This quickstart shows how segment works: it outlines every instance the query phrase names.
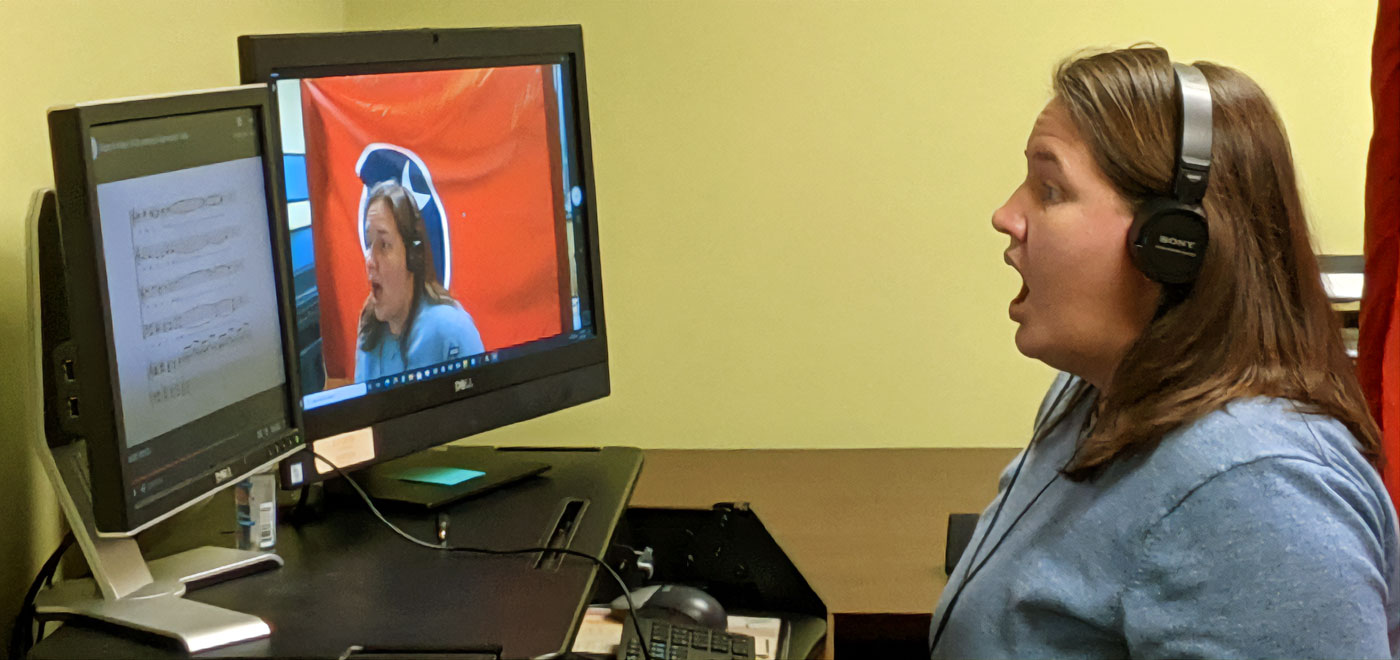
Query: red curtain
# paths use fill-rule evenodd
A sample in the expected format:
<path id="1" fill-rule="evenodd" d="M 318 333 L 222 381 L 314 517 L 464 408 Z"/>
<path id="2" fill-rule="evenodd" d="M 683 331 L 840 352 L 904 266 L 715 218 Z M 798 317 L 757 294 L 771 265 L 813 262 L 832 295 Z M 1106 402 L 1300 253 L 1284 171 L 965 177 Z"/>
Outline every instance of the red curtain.
<path id="1" fill-rule="evenodd" d="M 1373 415 L 1381 427 L 1386 460 L 1382 475 L 1394 501 L 1400 501 L 1400 307 L 1397 303 L 1397 278 L 1400 273 L 1400 176 L 1400 0 L 1380 0 L 1374 38 L 1371 88 L 1374 123 L 1367 168 L 1365 211 L 1365 286 L 1361 308 L 1358 353 L 1358 372 Z"/>

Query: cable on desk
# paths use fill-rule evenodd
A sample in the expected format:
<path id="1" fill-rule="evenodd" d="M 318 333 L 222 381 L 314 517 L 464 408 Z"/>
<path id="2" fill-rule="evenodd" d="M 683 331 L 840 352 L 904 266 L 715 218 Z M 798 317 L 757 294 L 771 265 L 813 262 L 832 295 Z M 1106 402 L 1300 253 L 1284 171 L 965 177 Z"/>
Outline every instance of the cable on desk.
<path id="1" fill-rule="evenodd" d="M 23 658 L 36 642 L 34 629 L 35 601 L 40 590 L 46 582 L 51 586 L 52 578 L 63 555 L 75 542 L 75 535 L 70 531 L 64 536 L 59 545 L 41 567 L 25 596 L 11 632 L 9 654 L 10 658 Z M 41 627 L 38 637 L 42 638 L 44 631 Z"/>
<path id="2" fill-rule="evenodd" d="M 314 458 L 324 462 L 339 476 L 345 479 L 353 488 L 376 518 L 399 536 L 416 545 L 435 550 L 500 556 L 508 555 L 548 553 L 556 553 L 588 559 L 608 572 L 618 584 L 628 605 L 628 617 L 632 624 L 639 639 L 643 641 L 641 648 L 645 660 L 652 660 L 651 655 L 645 643 L 645 638 L 636 613 L 636 607 L 629 590 L 621 575 L 602 559 L 584 552 L 563 548 L 534 547 L 504 550 L 461 546 L 450 546 L 431 543 L 412 536 L 387 519 L 374 504 L 372 500 L 356 481 L 332 462 L 309 448 L 305 450 Z"/>
<path id="3" fill-rule="evenodd" d="M 298 517 L 303 513 L 308 502 L 310 489 L 311 488 L 310 484 L 304 484 L 300 489 L 299 495 L 297 501 L 294 506 L 292 512 L 293 517 Z"/>

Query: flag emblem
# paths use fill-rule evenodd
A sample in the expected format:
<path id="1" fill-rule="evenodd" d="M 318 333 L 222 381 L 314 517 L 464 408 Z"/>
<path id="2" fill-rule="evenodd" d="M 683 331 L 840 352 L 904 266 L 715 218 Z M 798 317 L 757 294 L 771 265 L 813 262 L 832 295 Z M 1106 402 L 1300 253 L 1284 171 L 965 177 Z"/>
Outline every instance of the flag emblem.
<path id="1" fill-rule="evenodd" d="M 439 281 L 447 288 L 451 288 L 451 260 L 446 256 L 451 254 L 450 233 L 441 199 L 434 186 L 429 169 L 420 157 L 407 148 L 385 143 L 371 143 L 364 148 L 356 165 L 356 172 L 363 185 L 360 197 L 358 218 L 366 218 L 369 190 L 378 183 L 391 180 L 403 186 L 414 198 L 424 222 L 431 252 Z M 356 220 L 361 248 L 368 249 L 364 223 Z"/>

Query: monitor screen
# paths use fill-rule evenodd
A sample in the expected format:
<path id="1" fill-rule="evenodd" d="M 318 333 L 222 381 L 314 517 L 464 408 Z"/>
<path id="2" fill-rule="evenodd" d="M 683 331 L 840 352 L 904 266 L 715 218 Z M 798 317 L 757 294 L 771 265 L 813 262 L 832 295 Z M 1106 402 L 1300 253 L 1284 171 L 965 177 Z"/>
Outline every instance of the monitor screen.
<path id="1" fill-rule="evenodd" d="M 311 410 L 428 379 L 451 378 L 471 369 L 593 336 L 592 311 L 576 240 L 581 234 L 582 189 L 570 159 L 562 64 L 551 64 L 278 80 L 275 86 L 279 108 L 293 268 L 302 276 L 295 281 L 297 298 L 318 308 L 319 321 L 303 350 L 303 406 Z"/>
<path id="2" fill-rule="evenodd" d="M 582 67 L 581 34 L 576 27 L 391 32 L 245 37 L 241 40 L 244 81 L 267 81 L 274 91 L 278 115 L 297 318 L 296 346 L 307 431 L 312 440 L 380 424 L 418 412 L 515 388 L 514 396 L 547 395 L 552 401 L 478 403 L 492 408 L 490 420 L 461 408 L 464 417 L 437 432 L 392 437 L 383 426 L 376 426 L 374 459 L 389 458 L 606 394 L 606 365 Z M 568 384 L 546 384 L 552 378 L 598 365 L 589 389 L 550 394 Z"/>
<path id="3" fill-rule="evenodd" d="M 99 490 L 109 513 L 99 516 L 99 530 L 123 532 L 149 523 L 217 485 L 271 461 L 296 433 L 276 267 L 275 210 L 270 197 L 263 117 L 267 107 L 257 89 L 245 89 L 218 102 L 175 97 L 55 110 L 51 115 L 55 161 L 69 277 L 72 331 L 79 358 L 74 376 L 93 385 L 71 404 L 83 423 L 91 455 L 96 506 Z"/>

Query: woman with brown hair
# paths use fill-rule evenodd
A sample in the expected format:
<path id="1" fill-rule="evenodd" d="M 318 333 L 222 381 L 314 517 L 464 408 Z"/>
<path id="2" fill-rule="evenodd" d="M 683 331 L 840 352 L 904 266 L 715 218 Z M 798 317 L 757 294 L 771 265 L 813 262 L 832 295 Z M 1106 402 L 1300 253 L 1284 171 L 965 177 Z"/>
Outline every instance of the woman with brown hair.
<path id="1" fill-rule="evenodd" d="M 371 290 L 361 311 L 356 354 L 355 382 L 363 382 L 462 359 L 483 352 L 483 342 L 473 319 L 439 281 L 428 241 L 425 223 L 411 193 L 396 181 L 385 181 L 377 184 L 369 191 L 363 220 L 366 270 Z"/>
<path id="2" fill-rule="evenodd" d="M 1027 177 L 993 216 L 993 227 L 1011 239 L 1004 260 L 1022 275 L 1023 287 L 1010 306 L 1018 350 L 1063 372 L 1045 399 L 1029 447 L 1003 472 L 999 492 L 982 517 L 934 612 L 930 643 L 933 657 L 1084 656 L 1143 657 L 1395 657 L 1400 651 L 1400 551 L 1395 511 L 1379 479 L 1380 445 L 1321 284 L 1285 133 L 1269 100 L 1254 82 L 1236 70 L 1208 63 L 1176 67 L 1159 47 L 1137 47 L 1066 60 L 1054 74 L 1054 96 L 1037 118 L 1026 146 Z"/>

